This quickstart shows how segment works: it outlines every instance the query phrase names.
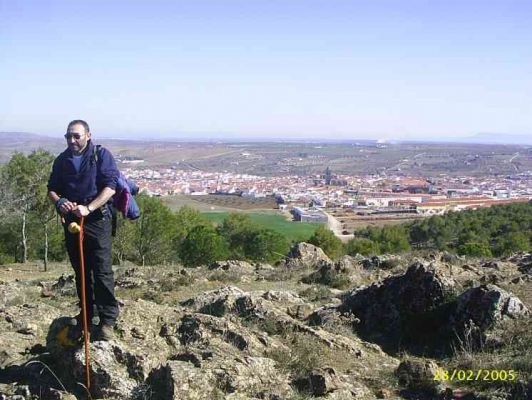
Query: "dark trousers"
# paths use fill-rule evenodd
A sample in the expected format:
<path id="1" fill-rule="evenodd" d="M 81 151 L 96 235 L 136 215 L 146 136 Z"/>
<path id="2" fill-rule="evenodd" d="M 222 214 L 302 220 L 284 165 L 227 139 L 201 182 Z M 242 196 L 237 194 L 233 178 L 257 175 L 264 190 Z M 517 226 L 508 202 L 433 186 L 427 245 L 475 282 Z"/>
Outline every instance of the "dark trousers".
<path id="1" fill-rule="evenodd" d="M 119 313 L 118 304 L 114 294 L 114 275 L 112 269 L 111 253 L 112 239 L 112 223 L 110 213 L 104 214 L 101 210 L 97 210 L 85 218 L 84 227 L 84 239 L 83 243 L 85 270 L 86 301 L 89 323 L 93 316 L 99 316 L 101 323 L 114 325 Z M 70 222 L 80 222 L 76 217 L 68 215 L 65 222 L 65 237 L 68 254 L 76 275 L 76 285 L 78 296 L 81 303 L 81 277 L 80 268 L 79 235 L 68 232 L 67 228 Z"/>

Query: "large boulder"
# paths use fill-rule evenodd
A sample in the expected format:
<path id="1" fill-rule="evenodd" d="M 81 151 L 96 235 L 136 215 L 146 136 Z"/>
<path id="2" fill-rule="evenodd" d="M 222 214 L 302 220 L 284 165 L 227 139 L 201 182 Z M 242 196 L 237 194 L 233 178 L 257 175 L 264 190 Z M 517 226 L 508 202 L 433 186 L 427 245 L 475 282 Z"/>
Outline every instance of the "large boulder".
<path id="1" fill-rule="evenodd" d="M 322 263 L 317 270 L 302 278 L 302 282 L 309 284 L 317 283 L 333 287 L 339 289 L 345 289 L 348 287 L 359 286 L 368 280 L 370 274 L 362 268 L 361 264 L 355 261 L 354 257 L 344 256 L 335 263 Z"/>
<path id="2" fill-rule="evenodd" d="M 335 307 L 326 307 L 311 316 L 310 320 L 319 325 L 330 325 L 336 321 L 353 321 L 352 328 L 366 339 L 383 345 L 389 350 L 394 351 L 400 343 L 404 346 L 415 345 L 425 346 L 425 339 L 431 341 L 437 340 L 434 334 L 446 322 L 445 318 L 433 318 L 434 313 L 438 314 L 441 307 L 445 307 L 453 296 L 455 285 L 453 280 L 445 276 L 431 265 L 419 263 L 413 263 L 404 274 L 393 276 L 371 285 L 355 289 L 345 295 L 342 305 Z"/>
<path id="3" fill-rule="evenodd" d="M 376 256 L 369 257 L 361 261 L 362 266 L 367 269 L 373 269 L 377 268 L 384 269 L 392 269 L 400 265 L 401 260 L 400 257 L 392 255 L 374 255 Z"/>
<path id="4" fill-rule="evenodd" d="M 334 391 L 338 389 L 341 385 L 336 372 L 333 368 L 327 367 L 325 368 L 321 368 L 314 370 L 309 374 L 308 381 L 309 387 L 312 394 L 318 396 L 322 396 L 326 394 Z"/>
<path id="5" fill-rule="evenodd" d="M 514 256 L 509 260 L 513 262 L 518 266 L 519 271 L 524 274 L 532 275 L 532 253 L 527 253 L 529 254 L 522 254 Z"/>
<path id="6" fill-rule="evenodd" d="M 331 259 L 324 253 L 322 249 L 309 243 L 302 242 L 294 245 L 289 252 L 285 261 L 284 262 L 287 267 L 299 268 L 300 267 L 305 267 L 309 268 L 318 267 L 325 263 L 332 263 Z"/>
<path id="7" fill-rule="evenodd" d="M 446 387 L 441 381 L 435 379 L 439 373 L 439 367 L 434 361 L 426 360 L 416 360 L 414 359 L 402 361 L 394 373 L 398 379 L 400 385 L 410 390 L 423 393 L 432 397 L 433 398 L 438 398 L 441 393 L 445 391 Z"/>
<path id="8" fill-rule="evenodd" d="M 449 329 L 457 335 L 462 340 L 472 340 L 470 344 L 474 347 L 478 346 L 487 339 L 490 331 L 503 326 L 507 320 L 531 315 L 529 309 L 522 303 L 520 299 L 495 285 L 488 284 L 472 288 L 461 294 L 457 299 L 455 311 L 451 315 L 449 319 Z"/>
<path id="9" fill-rule="evenodd" d="M 179 315 L 172 308 L 141 300 L 126 302 L 116 325 L 116 339 L 110 342 L 98 341 L 91 342 L 89 346 L 90 361 L 89 366 L 92 397 L 102 397 L 120 400 L 142 398 L 141 393 L 145 392 L 145 382 L 152 370 L 158 367 L 167 360 L 172 349 L 172 343 L 168 342 L 164 336 L 160 335 L 161 325 L 178 319 Z M 53 321 L 49 329 L 47 337 L 47 349 L 51 356 L 53 364 L 62 382 L 68 387 L 76 390 L 76 382 L 85 382 L 85 375 L 86 371 L 84 346 L 72 340 L 69 334 L 69 318 L 62 317 Z"/>

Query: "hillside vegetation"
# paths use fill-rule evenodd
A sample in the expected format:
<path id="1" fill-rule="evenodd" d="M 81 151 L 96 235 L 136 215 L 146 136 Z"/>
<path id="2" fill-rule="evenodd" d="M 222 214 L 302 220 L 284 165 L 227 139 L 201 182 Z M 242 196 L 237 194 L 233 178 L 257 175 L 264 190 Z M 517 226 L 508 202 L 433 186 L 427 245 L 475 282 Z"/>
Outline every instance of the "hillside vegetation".
<path id="1" fill-rule="evenodd" d="M 404 225 L 379 228 L 372 227 L 356 231 L 355 235 L 368 240 L 359 242 L 360 250 L 365 254 L 376 252 L 393 252 L 407 250 L 411 248 L 443 250 L 450 251 L 463 255 L 486 257 L 507 255 L 521 251 L 530 251 L 532 247 L 532 202 L 497 206 L 482 209 L 448 213 L 443 216 L 435 216 Z"/>

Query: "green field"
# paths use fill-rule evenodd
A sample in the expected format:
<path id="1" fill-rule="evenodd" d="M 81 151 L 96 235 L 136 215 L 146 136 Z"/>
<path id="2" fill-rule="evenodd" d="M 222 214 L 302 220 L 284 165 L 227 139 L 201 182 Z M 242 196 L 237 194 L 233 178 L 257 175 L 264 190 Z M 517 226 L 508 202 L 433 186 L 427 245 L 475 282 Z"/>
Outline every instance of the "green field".
<path id="1" fill-rule="evenodd" d="M 290 242 L 298 242 L 308 240 L 320 224 L 318 223 L 310 223 L 292 222 L 287 220 L 281 215 L 270 213 L 246 213 L 255 224 L 261 227 L 271 229 L 284 235 Z M 207 212 L 201 214 L 203 215 L 216 224 L 220 223 L 230 214 L 226 212 Z"/>

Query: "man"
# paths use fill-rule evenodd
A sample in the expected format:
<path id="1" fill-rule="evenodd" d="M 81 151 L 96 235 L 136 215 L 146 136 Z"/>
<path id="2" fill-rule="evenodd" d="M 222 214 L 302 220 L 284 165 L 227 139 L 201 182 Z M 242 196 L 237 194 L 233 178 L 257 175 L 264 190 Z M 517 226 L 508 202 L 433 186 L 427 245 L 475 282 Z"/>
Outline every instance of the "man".
<path id="1" fill-rule="evenodd" d="M 110 340 L 114 337 L 113 328 L 119 312 L 118 303 L 114 295 L 114 279 L 111 261 L 112 227 L 112 218 L 108 203 L 114 194 L 119 173 L 114 159 L 111 153 L 102 146 L 97 150 L 91 139 L 91 134 L 88 124 L 82 120 L 74 120 L 68 124 L 66 136 L 67 148 L 55 159 L 48 184 L 49 197 L 54 203 L 64 222 L 65 239 L 70 261 L 76 273 L 76 284 L 78 296 L 81 303 L 81 282 L 78 234 L 70 233 L 67 228 L 71 222 L 79 222 L 81 217 L 85 217 L 84 228 L 84 247 L 86 298 L 88 321 L 92 321 L 94 317 L 99 317 L 100 321 L 94 336 L 96 340 Z M 72 322 L 76 338 L 81 337 L 82 318 L 80 313 Z"/>

